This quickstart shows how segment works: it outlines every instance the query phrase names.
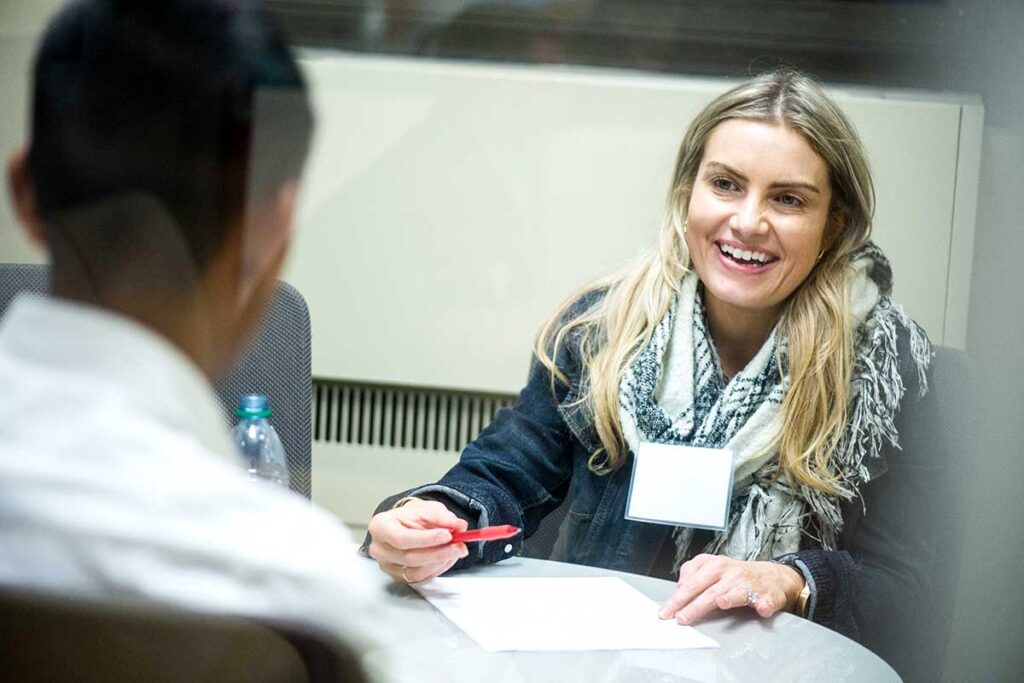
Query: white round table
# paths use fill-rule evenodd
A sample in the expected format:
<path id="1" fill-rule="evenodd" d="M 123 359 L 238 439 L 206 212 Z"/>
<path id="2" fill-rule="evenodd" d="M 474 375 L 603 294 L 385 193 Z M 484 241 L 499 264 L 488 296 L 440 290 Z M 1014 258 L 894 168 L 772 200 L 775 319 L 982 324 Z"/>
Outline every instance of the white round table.
<path id="1" fill-rule="evenodd" d="M 382 635 L 385 641 L 365 658 L 368 669 L 388 681 L 501 683 L 559 681 L 603 682 L 750 681 L 851 681 L 864 682 L 901 680 L 892 668 L 866 648 L 826 628 L 785 613 L 763 621 L 746 611 L 718 616 L 698 624 L 696 628 L 720 643 L 720 649 L 562 652 L 486 652 L 409 587 L 392 583 L 388 589 L 394 600 L 389 622 L 402 624 Z M 517 557 L 490 566 L 474 568 L 458 573 L 510 577 L 617 576 L 660 604 L 672 594 L 676 585 L 669 581 L 584 566 Z"/>

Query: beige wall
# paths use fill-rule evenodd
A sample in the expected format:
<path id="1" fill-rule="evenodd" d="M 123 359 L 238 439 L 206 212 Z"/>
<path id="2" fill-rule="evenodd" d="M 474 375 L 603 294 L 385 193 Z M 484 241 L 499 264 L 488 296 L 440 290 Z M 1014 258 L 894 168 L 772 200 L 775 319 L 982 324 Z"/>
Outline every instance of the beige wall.
<path id="1" fill-rule="evenodd" d="M 313 370 L 319 377 L 515 393 L 523 382 L 534 333 L 558 302 L 589 280 L 614 270 L 655 242 L 676 149 L 689 121 L 702 105 L 731 85 L 729 81 L 596 69 L 471 64 L 430 60 L 313 53 L 304 60 L 318 115 L 317 135 L 308 168 L 288 279 L 304 293 L 311 308 L 314 332 Z M 860 131 L 870 156 L 879 195 L 874 237 L 894 263 L 896 298 L 939 344 L 964 347 L 983 112 L 977 97 L 870 89 L 835 89 L 834 94 Z"/>
<path id="2" fill-rule="evenodd" d="M 5 167 L 10 154 L 27 139 L 32 61 L 38 39 L 48 20 L 62 3 L 55 0 L 1 0 L 0 5 L 0 94 L 0 153 Z M 9 202 L 5 175 L 3 189 L 0 193 L 0 262 L 42 262 L 46 257 L 41 251 L 28 243 L 15 221 Z"/>

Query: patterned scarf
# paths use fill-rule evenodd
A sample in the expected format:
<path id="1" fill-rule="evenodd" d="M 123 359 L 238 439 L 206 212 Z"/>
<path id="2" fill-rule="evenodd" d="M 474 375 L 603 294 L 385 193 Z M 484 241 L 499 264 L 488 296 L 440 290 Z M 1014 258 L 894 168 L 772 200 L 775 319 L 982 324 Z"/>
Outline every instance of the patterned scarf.
<path id="1" fill-rule="evenodd" d="M 619 389 L 621 425 L 627 443 L 635 454 L 641 441 L 731 449 L 734 454 L 733 492 L 728 524 L 702 551 L 743 560 L 767 560 L 799 549 L 801 534 L 814 530 L 821 548 L 834 550 L 842 527 L 841 502 L 858 496 L 859 487 L 870 479 L 869 462 L 880 457 L 884 444 L 899 448 L 894 421 L 905 390 L 899 370 L 897 339 L 900 330 L 907 331 L 922 393 L 926 390 L 925 374 L 932 354 L 926 335 L 890 297 L 892 278 L 888 260 L 871 242 L 851 257 L 855 275 L 851 289 L 853 314 L 858 325 L 852 393 L 846 430 L 831 459 L 839 480 L 840 492 L 832 495 L 788 482 L 785 475 L 777 476 L 779 451 L 771 446 L 788 380 L 785 374 L 786 343 L 777 325 L 753 359 L 727 385 L 707 327 L 701 292 L 693 271 L 683 279 L 677 300 L 653 332 L 650 343 L 624 375 Z M 673 534 L 676 545 L 676 567 L 695 553 L 690 547 L 694 529 L 678 526 Z"/>

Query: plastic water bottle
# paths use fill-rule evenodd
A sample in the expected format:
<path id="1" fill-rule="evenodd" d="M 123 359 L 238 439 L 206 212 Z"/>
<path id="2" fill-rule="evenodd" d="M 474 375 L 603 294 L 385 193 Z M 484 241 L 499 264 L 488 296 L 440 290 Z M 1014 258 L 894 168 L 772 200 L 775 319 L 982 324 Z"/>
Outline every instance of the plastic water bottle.
<path id="1" fill-rule="evenodd" d="M 271 481 L 286 487 L 290 484 L 285 452 L 278 435 L 268 420 L 272 413 L 267 396 L 260 394 L 247 394 L 241 398 L 235 413 L 240 419 L 232 431 L 232 438 L 242 454 L 244 463 L 251 478 Z"/>

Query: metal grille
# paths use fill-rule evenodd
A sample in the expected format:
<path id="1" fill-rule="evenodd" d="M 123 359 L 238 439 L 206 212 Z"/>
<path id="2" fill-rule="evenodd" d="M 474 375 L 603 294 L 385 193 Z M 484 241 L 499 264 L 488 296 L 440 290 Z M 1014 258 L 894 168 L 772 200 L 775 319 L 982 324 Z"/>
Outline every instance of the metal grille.
<path id="1" fill-rule="evenodd" d="M 490 423 L 499 409 L 511 405 L 516 396 L 367 384 L 315 379 L 313 383 L 313 441 L 387 447 L 458 452 Z"/>

